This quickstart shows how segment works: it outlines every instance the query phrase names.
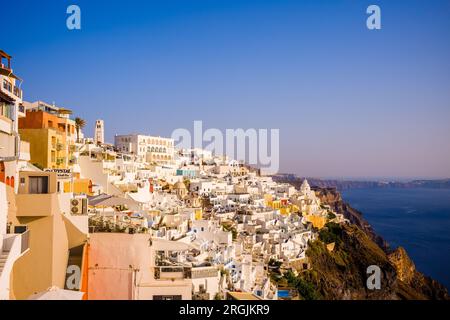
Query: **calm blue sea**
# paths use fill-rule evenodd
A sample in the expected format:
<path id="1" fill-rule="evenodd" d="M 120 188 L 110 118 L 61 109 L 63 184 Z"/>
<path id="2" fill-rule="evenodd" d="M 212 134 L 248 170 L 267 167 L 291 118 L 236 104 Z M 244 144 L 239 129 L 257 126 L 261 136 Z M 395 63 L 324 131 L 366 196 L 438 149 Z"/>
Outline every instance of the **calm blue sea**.
<path id="1" fill-rule="evenodd" d="M 342 192 L 343 198 L 353 207 L 362 212 L 364 217 L 383 238 L 388 241 L 391 247 L 403 246 L 415 263 L 418 270 L 439 281 L 448 288 L 450 288 L 450 189 L 421 189 L 376 188 L 372 189 L 350 189 Z"/>

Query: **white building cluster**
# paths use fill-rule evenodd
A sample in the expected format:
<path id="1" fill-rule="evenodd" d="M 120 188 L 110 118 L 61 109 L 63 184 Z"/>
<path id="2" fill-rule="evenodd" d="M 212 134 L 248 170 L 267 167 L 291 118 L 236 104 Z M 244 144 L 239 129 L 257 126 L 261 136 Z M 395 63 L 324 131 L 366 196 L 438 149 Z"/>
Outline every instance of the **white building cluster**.
<path id="1" fill-rule="evenodd" d="M 141 261 L 136 268 L 141 273 L 135 285 L 136 296 L 123 298 L 155 299 L 210 299 L 225 298 L 228 293 L 237 292 L 246 293 L 257 299 L 278 299 L 277 286 L 270 280 L 268 266 L 270 261 L 279 261 L 285 269 L 295 266 L 296 270 L 310 268 L 306 253 L 308 242 L 317 239 L 316 230 L 331 220 L 343 222 L 343 218 L 334 214 L 330 218 L 331 208 L 322 205 L 306 180 L 299 191 L 289 184 L 276 183 L 270 176 L 260 176 L 258 171 L 238 162 L 197 149 L 189 150 L 176 150 L 172 139 L 139 135 L 115 136 L 115 149 L 87 144 L 81 148 L 79 161 L 81 176 L 92 180 L 94 196 L 90 197 L 92 245 L 102 246 L 115 241 L 133 241 L 140 237 L 142 247 L 148 246 L 147 241 L 161 246 L 157 253 L 149 251 L 139 253 L 158 255 L 147 257 L 152 264 L 150 269 Z M 118 288 L 105 286 L 100 269 L 90 278 L 93 297 L 101 298 Z M 129 252 L 118 252 L 110 247 L 106 250 L 98 250 L 97 254 L 108 261 L 108 256 L 122 255 L 126 265 L 132 265 L 136 258 Z M 117 205 L 98 208 L 95 203 L 102 203 L 102 198 L 111 197 L 118 200 Z M 154 158 L 155 154 L 169 155 L 169 158 Z M 129 238 L 116 234 L 127 233 Z M 103 233 L 106 228 L 113 233 Z"/>

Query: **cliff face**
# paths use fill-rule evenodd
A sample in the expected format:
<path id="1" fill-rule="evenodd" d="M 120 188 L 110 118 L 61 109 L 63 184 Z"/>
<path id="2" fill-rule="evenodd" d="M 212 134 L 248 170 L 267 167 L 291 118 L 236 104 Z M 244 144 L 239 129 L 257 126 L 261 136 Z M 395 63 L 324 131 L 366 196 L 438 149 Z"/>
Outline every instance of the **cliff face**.
<path id="1" fill-rule="evenodd" d="M 343 225 L 333 251 L 328 250 L 326 244 L 322 239 L 310 244 L 307 254 L 311 264 L 311 270 L 301 273 L 300 277 L 315 287 L 321 298 L 329 300 L 433 300 L 448 300 L 449 296 L 447 290 L 437 282 L 424 276 L 416 270 L 405 250 L 401 248 L 388 255 L 362 230 L 355 225 Z M 367 285 L 367 267 L 377 265 L 381 271 L 381 290 L 368 290 Z"/>
<path id="2" fill-rule="evenodd" d="M 402 281 L 408 284 L 411 283 L 412 280 L 416 271 L 414 264 L 407 254 L 405 249 L 402 247 L 400 247 L 397 249 L 388 256 L 389 260 L 396 270 L 398 278 Z"/>
<path id="3" fill-rule="evenodd" d="M 344 203 L 339 193 L 333 189 L 314 189 L 323 203 L 329 205 L 338 213 L 343 214 L 352 224 L 341 226 L 336 238 L 336 244 L 334 250 L 330 252 L 326 247 L 328 237 L 324 237 L 312 244 L 307 254 L 312 266 L 312 270 L 302 274 L 306 281 L 313 283 L 320 292 L 321 296 L 326 299 L 362 299 L 391 300 L 396 299 L 429 300 L 446 300 L 450 299 L 446 288 L 434 280 L 417 271 L 414 264 L 402 247 L 390 252 L 387 243 L 377 235 L 367 221 L 362 217 L 361 213 Z M 380 267 L 382 274 L 382 290 L 367 290 L 367 268 L 372 265 Z M 330 232 L 325 228 L 324 233 Z"/>
<path id="4" fill-rule="evenodd" d="M 423 274 L 416 270 L 414 263 L 409 257 L 405 249 L 400 247 L 388 255 L 388 258 L 391 264 L 395 267 L 398 279 L 400 280 L 400 284 L 398 294 L 401 298 L 407 299 L 411 299 L 410 295 L 413 293 L 418 294 L 420 298 L 438 300 L 449 300 L 448 290 L 442 285 L 429 277 L 424 276 Z"/>
<path id="5" fill-rule="evenodd" d="M 371 225 L 363 218 L 362 213 L 357 210 L 353 208 L 343 201 L 341 195 L 336 189 L 332 188 L 319 188 L 315 187 L 317 188 L 313 188 L 317 195 L 320 199 L 322 203 L 328 205 L 336 212 L 341 214 L 353 224 L 357 226 L 361 229 L 377 244 L 385 251 L 388 251 L 389 247 L 388 243 L 380 236 L 376 234 Z"/>
<path id="6" fill-rule="evenodd" d="M 322 241 L 317 241 L 311 244 L 307 252 L 307 255 L 310 261 L 312 269 L 302 275 L 306 280 L 314 285 L 319 291 L 324 300 L 364 300 L 368 299 L 379 300 L 388 300 L 399 299 L 396 294 L 397 280 L 395 269 L 390 263 L 384 251 L 372 241 L 369 238 L 361 229 L 353 225 L 342 227 L 342 232 L 335 246 L 334 250 L 330 252 Z M 366 283 L 367 279 L 367 268 L 372 265 L 378 265 L 382 271 L 381 282 L 382 285 L 381 290 L 369 290 Z"/>

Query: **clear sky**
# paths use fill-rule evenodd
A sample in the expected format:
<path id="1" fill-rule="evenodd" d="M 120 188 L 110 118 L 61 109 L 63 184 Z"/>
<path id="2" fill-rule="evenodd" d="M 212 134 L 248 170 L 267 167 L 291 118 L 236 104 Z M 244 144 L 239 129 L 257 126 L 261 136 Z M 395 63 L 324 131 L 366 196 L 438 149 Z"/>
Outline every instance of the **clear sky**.
<path id="1" fill-rule="evenodd" d="M 24 80 L 22 87 L 27 101 L 43 100 L 73 109 L 77 115 L 88 121 L 87 135 L 93 135 L 94 120 L 105 119 L 107 139 L 112 142 L 114 134 L 138 132 L 169 137 L 175 128 L 192 128 L 194 120 L 202 120 L 205 128 L 280 128 L 281 171 L 319 177 L 450 177 L 450 1 L 350 0 L 345 1 L 227 0 L 96 1 L 90 0 L 50 1 L 9 1 L 1 5 L 2 17 L 11 23 L 3 24 L 0 48 L 14 56 L 13 68 Z M 71 4 L 79 5 L 82 12 L 82 31 L 69 31 L 66 27 L 66 8 Z M 366 28 L 366 8 L 371 4 L 380 5 L 382 15 L 382 30 L 371 31 Z"/>

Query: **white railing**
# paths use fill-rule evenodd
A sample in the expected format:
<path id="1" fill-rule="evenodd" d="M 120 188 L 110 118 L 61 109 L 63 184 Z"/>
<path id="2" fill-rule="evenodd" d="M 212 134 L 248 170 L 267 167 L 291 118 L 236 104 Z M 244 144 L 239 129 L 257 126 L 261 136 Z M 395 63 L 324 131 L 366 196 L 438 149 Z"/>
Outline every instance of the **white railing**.
<path id="1" fill-rule="evenodd" d="M 8 254 L 6 261 L 0 274 L 0 300 L 8 300 L 10 295 L 10 275 L 15 261 L 19 258 L 22 253 L 22 238 L 20 234 L 14 234 L 10 235 L 6 235 L 3 241 L 2 249 L 2 253 L 7 252 Z"/>

